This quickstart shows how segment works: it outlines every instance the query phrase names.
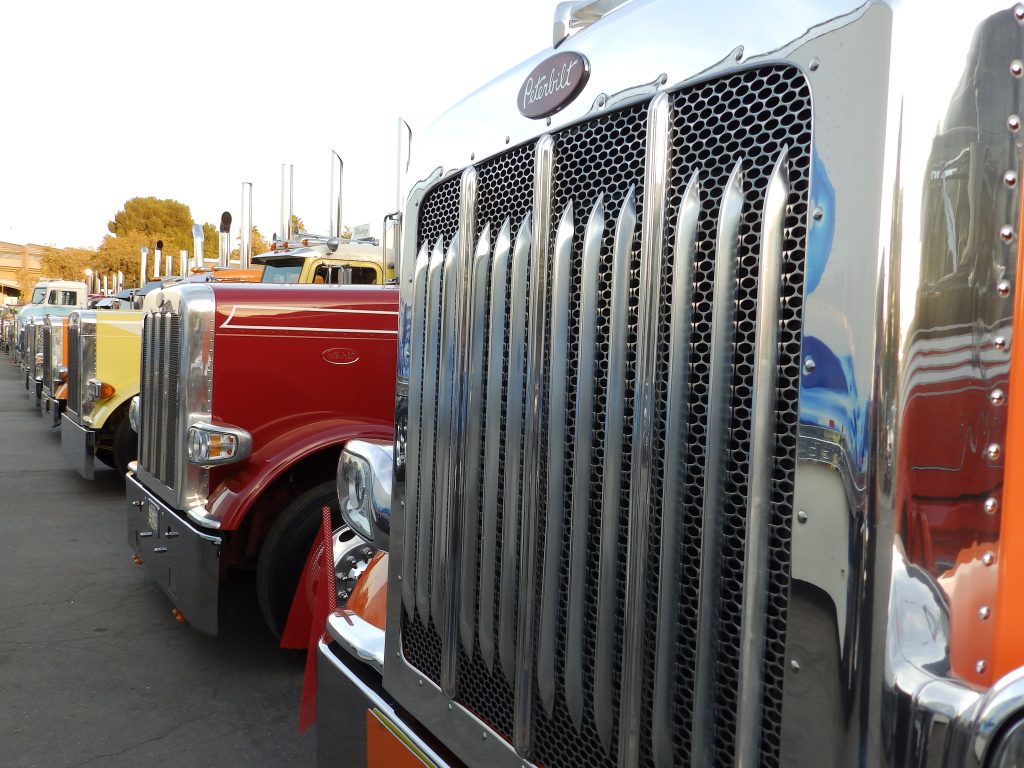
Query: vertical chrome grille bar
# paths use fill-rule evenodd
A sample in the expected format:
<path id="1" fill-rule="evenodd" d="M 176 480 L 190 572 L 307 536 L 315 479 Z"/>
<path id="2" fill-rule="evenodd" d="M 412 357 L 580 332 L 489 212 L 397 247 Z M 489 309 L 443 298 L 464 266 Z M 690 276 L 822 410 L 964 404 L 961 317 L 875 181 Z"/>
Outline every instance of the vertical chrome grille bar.
<path id="1" fill-rule="evenodd" d="M 430 612 L 439 631 L 443 630 L 443 595 L 448 586 L 445 579 L 447 542 L 446 533 L 450 526 L 452 487 L 450 482 L 453 447 L 453 412 L 456 406 L 456 373 L 457 327 L 460 275 L 459 253 L 460 247 L 460 233 L 456 232 L 446 252 L 442 276 L 438 374 L 437 411 L 435 438 L 435 475 L 433 513 L 434 518 L 431 557 Z"/>
<path id="2" fill-rule="evenodd" d="M 486 330 L 482 324 L 486 314 L 487 291 L 490 274 L 490 223 L 484 225 L 474 253 L 471 282 L 471 318 L 475 319 L 470 328 L 469 385 L 467 405 L 466 474 L 460 559 L 461 567 L 459 582 L 459 624 L 461 640 L 467 657 L 473 657 L 476 617 L 476 594 L 478 575 L 477 547 L 482 509 L 478 502 L 480 487 L 480 458 L 483 433 L 482 407 L 483 403 L 485 364 L 483 355 Z"/>
<path id="3" fill-rule="evenodd" d="M 512 686 L 515 660 L 516 599 L 519 547 L 520 478 L 522 466 L 523 428 L 523 407 L 527 320 L 527 299 L 529 258 L 532 247 L 532 215 L 527 214 L 518 230 L 512 258 L 508 377 L 506 392 L 506 439 L 504 496 L 502 507 L 502 550 L 500 574 L 498 645 L 499 661 L 507 681 Z"/>
<path id="4" fill-rule="evenodd" d="M 648 109 L 644 189 L 645 207 L 641 230 L 641 249 L 637 327 L 636 378 L 632 432 L 631 468 L 623 638 L 619 751 L 619 766 L 634 768 L 639 760 L 643 677 L 646 574 L 650 520 L 651 484 L 655 429 L 655 386 L 660 294 L 664 241 L 663 237 L 667 192 L 670 100 L 665 92 L 655 95 Z"/>
<path id="5" fill-rule="evenodd" d="M 611 293 L 608 338 L 608 364 L 604 421 L 604 449 L 601 527 L 597 604 L 596 645 L 594 664 L 594 715 L 597 732 L 606 753 L 610 753 L 612 740 L 614 705 L 614 664 L 616 625 L 616 592 L 621 580 L 618 566 L 619 528 L 621 512 L 621 482 L 622 444 L 624 433 L 625 390 L 629 312 L 630 265 L 637 221 L 635 188 L 631 187 L 624 201 L 616 223 L 612 262 Z"/>
<path id="6" fill-rule="evenodd" d="M 590 523 L 590 486 L 594 415 L 594 382 L 601 246 L 605 225 L 603 194 L 598 197 L 585 228 L 580 290 L 581 304 L 578 328 L 579 348 L 577 397 L 576 401 L 570 544 L 570 562 L 565 671 L 565 695 L 568 712 L 578 732 L 582 729 L 583 715 L 584 612 L 587 599 L 587 540 Z"/>
<path id="7" fill-rule="evenodd" d="M 575 222 L 573 206 L 571 201 L 562 216 L 556 232 L 551 281 L 551 315 L 550 390 L 548 406 L 548 469 L 546 495 L 546 524 L 537 662 L 537 681 L 540 700 L 548 717 L 552 715 L 556 689 L 556 642 L 560 581 L 558 567 L 561 556 L 564 519 L 564 448 L 566 436 L 566 385 L 568 349 L 569 300 L 571 281 L 572 248 Z"/>
<path id="8" fill-rule="evenodd" d="M 701 204 L 701 192 L 698 173 L 694 172 L 685 190 L 677 218 L 673 248 L 673 272 L 671 289 L 670 334 L 665 423 L 666 445 L 664 459 L 664 481 L 655 656 L 652 732 L 652 750 L 656 768 L 671 768 L 675 762 L 673 743 L 676 727 L 672 721 L 672 698 L 676 683 L 674 670 L 677 646 L 676 638 L 679 595 L 679 563 L 681 554 L 683 487 L 680 475 L 685 459 L 688 436 L 687 407 L 691 336 L 694 263 L 697 257 L 697 238 Z"/>
<path id="9" fill-rule="evenodd" d="M 441 240 L 439 238 L 431 253 L 428 272 L 425 357 L 423 366 L 424 386 L 423 394 L 422 461 L 423 474 L 420 478 L 420 490 L 418 504 L 418 516 L 416 582 L 416 600 L 417 610 L 423 624 L 428 626 L 430 607 L 430 581 L 431 534 L 433 523 L 433 474 L 435 467 L 435 429 L 437 413 L 438 371 L 441 313 L 441 288 L 444 257 Z"/>
<path id="10" fill-rule="evenodd" d="M 518 611 L 514 692 L 513 744 L 520 755 L 527 755 L 531 748 L 531 728 L 534 639 L 537 539 L 540 493 L 541 438 L 543 433 L 544 369 L 549 252 L 554 141 L 547 133 L 536 144 L 533 210 L 532 252 L 530 263 L 524 430 L 523 473 L 519 558 Z"/>
<path id="11" fill-rule="evenodd" d="M 713 763 L 714 725 L 713 719 L 717 654 L 716 644 L 722 548 L 721 520 L 725 503 L 724 490 L 730 419 L 732 355 L 735 337 L 735 310 L 738 249 L 744 201 L 742 160 L 735 165 L 725 188 L 718 224 L 714 276 L 708 399 L 707 407 L 706 460 L 704 486 L 700 591 L 698 609 L 698 629 L 692 728 L 691 762 L 697 768 Z"/>
<path id="12" fill-rule="evenodd" d="M 403 603 L 408 617 L 412 618 L 415 608 L 415 538 L 411 533 L 417 530 L 416 521 L 418 502 L 418 483 L 421 472 L 419 457 L 420 439 L 422 434 L 421 407 L 423 387 L 424 343 L 425 324 L 421 312 L 425 311 L 428 261 L 428 247 L 426 243 L 419 249 L 414 268 L 414 294 L 410 349 L 415 351 L 416 357 L 410 362 L 410 390 L 408 410 L 407 471 L 405 510 L 405 536 L 403 545 L 402 590 Z"/>
<path id="13" fill-rule="evenodd" d="M 170 477 L 172 456 L 173 430 L 175 426 L 170 421 L 170 410 L 169 405 L 171 398 L 178 396 L 177 390 L 172 391 L 170 385 L 171 343 L 171 327 L 172 315 L 169 311 L 161 315 L 162 357 L 162 364 L 160 372 L 162 397 L 161 402 L 162 434 L 163 438 L 161 444 L 163 451 L 162 460 L 160 466 L 160 476 L 165 485 L 170 486 L 176 485 L 174 477 Z"/>
<path id="14" fill-rule="evenodd" d="M 500 439 L 502 410 L 504 341 L 506 332 L 505 315 L 511 245 L 511 221 L 506 218 L 496 239 L 494 259 L 491 272 L 491 289 L 486 401 L 487 405 L 485 433 L 484 482 L 481 541 L 481 562 L 493 563 L 497 554 L 498 484 L 499 468 L 504 457 L 500 453 Z M 494 615 L 495 611 L 495 569 L 492 565 L 480 569 L 479 639 L 481 654 L 488 669 L 492 671 L 495 653 Z"/>
<path id="15" fill-rule="evenodd" d="M 742 768 L 758 766 L 762 715 L 762 690 L 768 580 L 768 554 L 773 461 L 775 442 L 777 373 L 785 216 L 789 193 L 788 151 L 784 148 L 768 181 L 763 215 L 756 318 L 750 456 L 747 504 L 743 596 L 740 641 L 739 698 L 737 716 L 736 765 Z"/>
<path id="16" fill-rule="evenodd" d="M 464 519 L 476 501 L 475 494 L 470 501 L 465 492 L 467 419 L 472 375 L 469 370 L 471 293 L 478 178 L 477 169 L 470 167 L 463 172 L 460 184 L 459 232 L 452 244 L 456 266 L 452 268 L 449 278 L 455 299 L 454 317 L 456 325 L 445 335 L 453 345 L 452 404 L 449 428 L 447 486 L 449 495 L 445 500 L 443 523 L 438 529 L 442 542 L 441 552 L 443 565 L 440 616 L 442 647 L 440 682 L 443 693 L 451 699 L 456 695 L 458 680 L 458 592 L 461 570 L 458 556 Z M 476 467 L 477 453 L 470 460 Z"/>
<path id="17" fill-rule="evenodd" d="M 157 327 L 159 315 L 154 312 L 146 316 L 147 335 L 150 353 L 150 366 L 146 374 L 148 401 L 145 405 L 147 430 L 150 434 L 146 468 L 156 477 L 158 473 L 156 455 L 159 443 L 159 438 L 157 420 L 157 401 L 159 397 L 156 387 L 156 370 L 158 365 L 159 351 L 157 341 Z"/>

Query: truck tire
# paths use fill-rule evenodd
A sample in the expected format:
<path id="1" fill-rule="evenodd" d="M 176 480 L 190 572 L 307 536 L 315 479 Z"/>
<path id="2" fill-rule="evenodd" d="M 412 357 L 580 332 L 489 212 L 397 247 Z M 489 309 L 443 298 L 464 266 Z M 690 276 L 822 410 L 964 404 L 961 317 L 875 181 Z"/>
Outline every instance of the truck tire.
<path id="1" fill-rule="evenodd" d="M 122 475 L 127 473 L 129 463 L 137 458 L 138 437 L 130 422 L 126 411 L 114 431 L 112 454 L 114 466 Z"/>
<path id="2" fill-rule="evenodd" d="M 341 525 L 335 480 L 314 487 L 293 500 L 282 512 L 273 524 L 261 547 L 258 560 L 256 584 L 258 601 L 264 618 L 272 633 L 278 638 L 282 636 L 301 573 L 319 528 L 322 524 L 322 507 L 326 505 L 331 509 L 333 530 Z"/>

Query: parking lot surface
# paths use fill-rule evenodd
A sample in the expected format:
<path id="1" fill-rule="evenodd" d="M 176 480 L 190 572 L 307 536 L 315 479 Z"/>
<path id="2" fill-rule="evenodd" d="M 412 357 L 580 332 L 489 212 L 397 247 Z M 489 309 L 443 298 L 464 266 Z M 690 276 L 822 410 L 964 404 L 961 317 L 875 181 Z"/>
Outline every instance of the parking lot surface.
<path id="1" fill-rule="evenodd" d="M 280 650 L 262 622 L 249 573 L 230 578 L 222 593 L 219 637 L 204 636 L 175 620 L 168 600 L 131 561 L 125 533 L 124 486 L 119 474 L 97 463 L 96 480 L 87 482 L 63 465 L 59 432 L 39 417 L 6 354 L 0 360 L 0 764 L 6 768 L 46 768 L 92 766 L 313 766 L 315 731 L 298 736 L 296 730 L 304 664 L 304 655 Z"/>

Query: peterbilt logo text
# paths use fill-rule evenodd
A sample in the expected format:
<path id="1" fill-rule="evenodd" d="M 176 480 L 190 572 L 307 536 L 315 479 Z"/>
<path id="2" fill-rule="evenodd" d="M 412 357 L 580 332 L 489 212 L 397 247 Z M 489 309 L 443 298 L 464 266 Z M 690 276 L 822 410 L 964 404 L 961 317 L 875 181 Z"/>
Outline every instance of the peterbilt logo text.
<path id="1" fill-rule="evenodd" d="M 518 99 L 518 110 L 526 117 L 533 119 L 546 117 L 557 112 L 569 104 L 579 93 L 585 85 L 589 75 L 589 63 L 583 55 L 573 52 L 562 52 L 546 59 L 533 70 L 521 86 Z"/>
<path id="2" fill-rule="evenodd" d="M 348 365 L 359 361 L 359 354 L 354 350 L 346 348 L 337 347 L 327 349 L 322 352 L 322 357 L 325 362 L 335 365 Z"/>

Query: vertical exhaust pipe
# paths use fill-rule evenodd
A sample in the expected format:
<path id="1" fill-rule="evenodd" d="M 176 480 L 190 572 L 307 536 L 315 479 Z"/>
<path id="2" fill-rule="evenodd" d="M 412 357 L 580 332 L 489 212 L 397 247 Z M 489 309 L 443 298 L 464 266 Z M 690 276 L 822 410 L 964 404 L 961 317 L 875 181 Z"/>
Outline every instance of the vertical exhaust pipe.
<path id="1" fill-rule="evenodd" d="M 124 289 L 124 275 L 123 271 L 119 271 L 116 273 L 117 277 L 117 283 L 116 292 L 121 293 Z"/>
<path id="2" fill-rule="evenodd" d="M 161 271 L 162 252 L 163 244 L 162 240 L 158 240 L 156 246 L 153 263 L 153 275 L 154 279 L 159 279 L 161 276 L 160 269 Z"/>
<path id="3" fill-rule="evenodd" d="M 165 268 L 164 273 L 165 277 L 173 277 L 173 254 L 168 251 L 165 255 Z"/>
<path id="4" fill-rule="evenodd" d="M 409 166 L 410 161 L 412 132 L 408 123 L 399 116 L 398 121 L 396 181 L 395 198 L 395 211 L 402 213 L 404 209 L 404 195 L 405 179 Z"/>
<path id="5" fill-rule="evenodd" d="M 108 295 L 108 277 L 105 273 L 102 276 L 102 293 L 104 296 Z"/>
<path id="6" fill-rule="evenodd" d="M 201 224 L 193 224 L 192 230 L 193 240 L 193 257 L 195 268 L 201 270 L 204 266 L 204 255 L 203 251 L 204 245 L 204 233 Z"/>
<path id="7" fill-rule="evenodd" d="M 222 213 L 219 231 L 218 254 L 218 266 L 225 268 L 229 266 L 230 244 L 230 232 L 232 217 L 230 213 L 226 211 Z"/>
<path id="8" fill-rule="evenodd" d="M 140 275 L 139 288 L 143 287 L 147 281 L 148 254 L 149 250 L 145 245 L 140 250 Z"/>
<path id="9" fill-rule="evenodd" d="M 248 182 L 242 182 L 241 222 L 240 247 L 240 261 L 239 268 L 244 270 L 250 268 L 251 258 L 252 208 L 252 184 Z"/>
<path id="10" fill-rule="evenodd" d="M 283 239 L 290 240 L 293 234 L 292 229 L 293 203 L 293 188 L 294 166 L 282 164 L 281 181 L 280 234 Z"/>
<path id="11" fill-rule="evenodd" d="M 343 166 L 343 161 L 336 151 L 332 150 L 331 165 L 331 200 L 329 237 L 341 238 L 342 225 Z"/>
<path id="12" fill-rule="evenodd" d="M 188 250 L 181 249 L 179 255 L 179 273 L 181 278 L 188 277 Z"/>

